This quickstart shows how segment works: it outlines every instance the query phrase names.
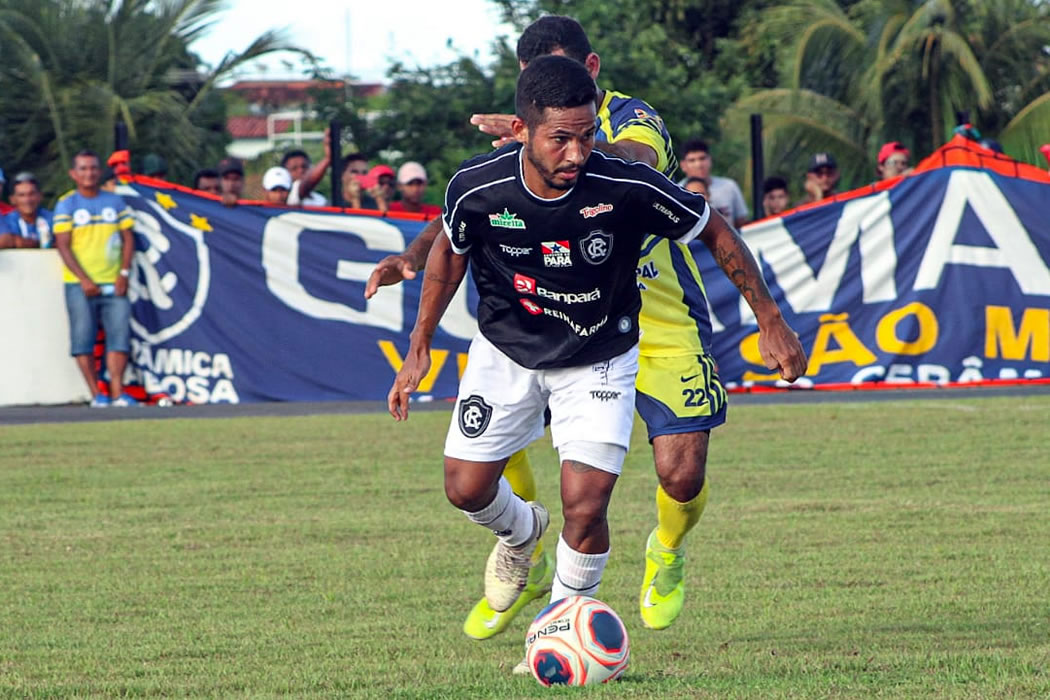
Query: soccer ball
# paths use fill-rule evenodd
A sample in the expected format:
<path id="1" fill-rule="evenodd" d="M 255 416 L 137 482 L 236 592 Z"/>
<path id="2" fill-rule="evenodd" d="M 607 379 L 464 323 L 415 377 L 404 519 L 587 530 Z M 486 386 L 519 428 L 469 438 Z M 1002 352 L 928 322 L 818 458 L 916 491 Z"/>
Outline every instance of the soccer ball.
<path id="1" fill-rule="evenodd" d="M 542 610 L 533 621 L 526 635 L 526 662 L 531 672 L 538 682 L 545 686 L 556 684 L 579 686 L 604 683 L 618 678 L 629 664 L 629 643 L 626 630 L 619 616 L 603 602 L 586 596 L 573 596 L 552 603 Z"/>

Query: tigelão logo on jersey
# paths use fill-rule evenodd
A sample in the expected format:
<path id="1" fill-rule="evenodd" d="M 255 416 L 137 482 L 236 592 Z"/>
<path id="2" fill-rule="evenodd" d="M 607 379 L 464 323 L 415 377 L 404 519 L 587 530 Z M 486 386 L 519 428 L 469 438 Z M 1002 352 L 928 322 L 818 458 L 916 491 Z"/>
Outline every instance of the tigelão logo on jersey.
<path id="1" fill-rule="evenodd" d="M 541 243 L 541 251 L 543 255 L 543 259 L 545 267 L 571 267 L 572 265 L 568 240 L 560 240 L 556 241 L 546 241 Z"/>
<path id="2" fill-rule="evenodd" d="M 543 308 L 534 302 L 528 299 L 520 299 L 520 302 L 527 312 L 533 315 L 539 315 L 544 312 Z"/>
<path id="3" fill-rule="evenodd" d="M 601 214 L 613 211 L 614 205 L 606 203 L 600 203 L 596 205 L 584 207 L 580 210 L 580 214 L 586 219 L 595 217 Z"/>
<path id="4" fill-rule="evenodd" d="M 525 230 L 526 226 L 524 221 L 518 218 L 516 214 L 510 213 L 506 207 L 503 213 L 488 214 L 489 221 L 491 226 L 504 228 Z"/>

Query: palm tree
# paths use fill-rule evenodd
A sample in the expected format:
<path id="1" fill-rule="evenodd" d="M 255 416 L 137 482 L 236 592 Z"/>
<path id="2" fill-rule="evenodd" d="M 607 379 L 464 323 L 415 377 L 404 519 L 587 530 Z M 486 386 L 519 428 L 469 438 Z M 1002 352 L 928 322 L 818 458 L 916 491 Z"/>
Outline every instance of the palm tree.
<path id="1" fill-rule="evenodd" d="M 223 0 L 0 0 L 0 128 L 3 165 L 33 168 L 52 192 L 62 183 L 72 152 L 88 146 L 107 154 L 113 147 L 114 124 L 121 119 L 127 126 L 132 147 L 167 155 L 174 172 L 189 173 L 201 162 L 212 161 L 225 143 L 223 129 L 224 107 L 212 87 L 238 67 L 271 51 L 293 51 L 310 55 L 288 43 L 280 31 L 265 32 L 240 53 L 230 53 L 211 72 L 200 72 L 198 60 L 187 47 L 207 30 L 225 4 Z"/>
<path id="2" fill-rule="evenodd" d="M 872 179 L 878 145 L 889 140 L 901 140 L 919 154 L 928 153 L 946 141 L 960 111 L 972 111 L 988 135 L 1000 135 L 1015 157 L 1030 157 L 1038 152 L 1039 135 L 1034 125 L 1050 113 L 1050 100 L 1046 50 L 1050 43 L 1050 13 L 1041 0 L 1005 0 L 988 4 L 979 0 L 862 0 L 846 10 L 832 0 L 793 0 L 766 11 L 753 30 L 766 34 L 781 45 L 782 87 L 758 91 L 736 102 L 727 115 L 727 125 L 746 123 L 741 114 L 760 111 L 765 117 L 766 143 L 775 167 L 801 173 L 806 155 L 822 149 L 836 153 L 846 184 L 859 184 Z"/>

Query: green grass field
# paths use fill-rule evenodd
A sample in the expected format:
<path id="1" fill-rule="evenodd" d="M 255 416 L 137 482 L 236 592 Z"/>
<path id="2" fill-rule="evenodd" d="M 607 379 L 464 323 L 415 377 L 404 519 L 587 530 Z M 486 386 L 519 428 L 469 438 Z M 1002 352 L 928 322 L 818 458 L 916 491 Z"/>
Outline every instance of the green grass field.
<path id="1" fill-rule="evenodd" d="M 406 426 L 384 415 L 153 421 L 0 427 L 0 695 L 14 697 L 94 696 L 301 697 L 544 697 L 557 694 L 666 698 L 898 697 L 1050 697 L 1050 396 L 1030 398 L 777 406 L 737 406 L 712 439 L 710 506 L 689 541 L 689 601 L 680 621 L 665 633 L 644 630 L 636 609 L 644 540 L 653 524 L 655 478 L 640 424 L 612 506 L 613 553 L 600 595 L 622 614 L 632 638 L 632 663 L 622 682 L 604 688 L 547 690 L 509 672 L 521 655 L 526 618 L 500 637 L 480 644 L 461 635 L 462 617 L 482 592 L 481 570 L 493 539 L 449 506 L 442 492 L 440 458 L 448 413 L 414 413 Z M 543 500 L 558 512 L 555 455 L 546 442 L 531 448 Z"/>

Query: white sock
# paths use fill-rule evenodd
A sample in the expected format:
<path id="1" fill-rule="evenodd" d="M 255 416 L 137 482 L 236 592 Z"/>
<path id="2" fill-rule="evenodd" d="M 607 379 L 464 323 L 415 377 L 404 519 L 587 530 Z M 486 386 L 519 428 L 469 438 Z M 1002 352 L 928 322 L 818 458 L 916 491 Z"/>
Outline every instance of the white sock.
<path id="1" fill-rule="evenodd" d="M 509 546 L 519 546 L 532 536 L 536 524 L 532 509 L 521 498 L 514 494 L 506 478 L 501 477 L 495 499 L 488 506 L 477 512 L 462 511 L 470 520 L 489 529 Z"/>
<path id="2" fill-rule="evenodd" d="M 593 596 L 600 584 L 603 572 L 609 558 L 610 551 L 597 554 L 588 554 L 577 552 L 568 545 L 560 535 L 556 552 L 556 569 L 550 597 L 551 602 L 578 595 Z"/>

